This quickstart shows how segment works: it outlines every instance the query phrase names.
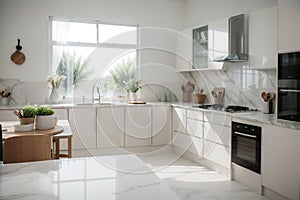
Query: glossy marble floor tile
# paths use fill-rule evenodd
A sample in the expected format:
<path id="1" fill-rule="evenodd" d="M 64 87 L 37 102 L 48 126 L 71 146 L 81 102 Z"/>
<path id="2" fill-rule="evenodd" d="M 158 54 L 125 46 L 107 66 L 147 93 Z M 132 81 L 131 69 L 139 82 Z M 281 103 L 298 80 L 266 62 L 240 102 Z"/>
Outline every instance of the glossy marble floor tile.
<path id="1" fill-rule="evenodd" d="M 165 151 L 163 152 L 140 155 L 139 156 L 156 174 L 177 196 L 184 200 L 197 200 L 201 199 L 210 200 L 266 200 L 268 199 L 254 192 L 248 188 L 234 181 L 232 181 L 227 177 L 215 171 L 208 169 L 182 157 L 179 159 L 177 154 Z M 175 160 L 175 161 L 166 165 L 166 160 Z"/>

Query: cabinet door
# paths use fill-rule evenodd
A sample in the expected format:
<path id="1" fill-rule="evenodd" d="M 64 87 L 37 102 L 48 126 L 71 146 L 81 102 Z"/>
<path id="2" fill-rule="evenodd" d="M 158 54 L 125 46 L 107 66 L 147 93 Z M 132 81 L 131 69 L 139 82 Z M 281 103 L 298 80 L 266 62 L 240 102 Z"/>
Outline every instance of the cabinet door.
<path id="1" fill-rule="evenodd" d="M 216 163 L 229 169 L 230 168 L 231 154 L 231 149 L 223 145 L 221 145 L 215 142 L 207 141 L 209 140 L 204 140 L 204 149 L 203 153 L 204 158 L 211 161 Z"/>
<path id="2" fill-rule="evenodd" d="M 249 15 L 249 63 L 251 68 L 265 69 L 268 68 L 277 68 L 277 7 L 270 8 L 251 13 Z"/>
<path id="3" fill-rule="evenodd" d="M 176 133 L 174 136 L 173 141 L 173 145 L 176 147 L 180 148 L 182 154 L 183 153 L 186 151 L 187 151 L 194 154 L 200 156 L 198 157 L 202 157 L 203 147 L 203 139 L 198 138 L 191 135 L 182 134 L 180 133 Z"/>
<path id="4" fill-rule="evenodd" d="M 193 41 L 192 36 L 192 29 L 186 29 L 177 33 L 176 48 L 176 60 L 175 58 L 176 66 L 176 70 L 178 71 L 182 71 L 186 70 L 191 69 L 192 61 L 192 45 Z"/>
<path id="5" fill-rule="evenodd" d="M 175 107 L 173 109 L 173 131 L 179 132 L 186 133 L 186 109 Z"/>
<path id="6" fill-rule="evenodd" d="M 57 114 L 58 120 L 68 120 L 68 109 L 60 108 L 62 109 L 58 108 L 60 109 L 52 109 L 54 112 L 56 116 Z"/>
<path id="7" fill-rule="evenodd" d="M 298 130 L 293 130 L 276 126 L 268 125 L 264 125 L 262 131 L 262 182 L 264 186 L 272 190 L 277 192 L 286 197 L 293 200 L 299 200 L 300 191 L 300 155 L 299 157 L 300 148 L 299 144 L 300 140 L 300 134 Z"/>
<path id="8" fill-rule="evenodd" d="M 172 134 L 172 122 L 171 118 L 172 114 L 172 108 L 169 106 L 153 106 L 152 109 L 152 113 L 153 119 L 152 123 L 153 127 L 152 132 L 152 145 L 165 145 L 170 143 Z"/>
<path id="9" fill-rule="evenodd" d="M 125 122 L 124 115 L 124 107 L 100 107 L 102 108 L 97 108 L 97 148 L 108 147 L 123 147 L 124 145 L 124 136 L 125 138 L 124 131 Z"/>
<path id="10" fill-rule="evenodd" d="M 213 142 L 229 147 L 231 147 L 231 128 L 227 127 L 228 126 L 221 125 L 205 122 L 204 125 L 204 139 Z"/>
<path id="11" fill-rule="evenodd" d="M 73 149 L 85 149 L 96 148 L 96 138 L 95 109 L 92 107 L 86 107 L 84 108 L 73 108 L 69 110 L 69 121 L 73 134 Z"/>
<path id="12" fill-rule="evenodd" d="M 218 69 L 222 68 L 224 64 L 224 62 L 214 62 L 215 59 L 228 55 L 228 33 L 229 35 L 228 27 L 229 29 L 228 22 L 228 18 L 223 18 L 210 23 L 209 22 L 208 29 L 208 56 L 209 68 Z"/>
<path id="13" fill-rule="evenodd" d="M 288 52 L 299 51 L 300 49 L 300 27 L 299 25 L 300 17 L 299 13 L 300 9 L 300 1 L 298 0 L 279 0 L 278 3 L 278 46 L 279 52 Z"/>
<path id="14" fill-rule="evenodd" d="M 19 121 L 19 118 L 15 115 L 13 114 L 13 110 L 1 110 L 0 113 L 0 121 Z"/>
<path id="15" fill-rule="evenodd" d="M 151 107 L 149 106 L 126 106 L 125 109 L 125 145 L 126 147 L 139 146 L 144 146 L 151 145 Z"/>
<path id="16" fill-rule="evenodd" d="M 188 134 L 199 138 L 203 138 L 203 122 L 198 120 L 190 119 L 188 117 L 187 122 L 187 132 Z"/>

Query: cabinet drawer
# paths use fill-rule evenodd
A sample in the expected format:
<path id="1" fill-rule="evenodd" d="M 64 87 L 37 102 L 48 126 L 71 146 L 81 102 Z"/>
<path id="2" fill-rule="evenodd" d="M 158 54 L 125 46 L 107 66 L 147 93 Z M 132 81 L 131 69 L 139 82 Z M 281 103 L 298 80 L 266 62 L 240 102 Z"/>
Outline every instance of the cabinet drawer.
<path id="1" fill-rule="evenodd" d="M 203 114 L 204 121 L 209 122 L 216 124 L 224 125 L 230 127 L 231 127 L 231 117 L 226 115 L 226 113 L 222 114 L 218 113 L 204 113 L 204 116 Z"/>
<path id="2" fill-rule="evenodd" d="M 180 134 L 182 133 L 176 133 L 174 136 L 173 141 L 173 145 L 180 148 L 185 151 L 187 151 L 194 154 L 198 155 L 198 156 L 202 157 L 203 151 L 203 140 L 199 138 L 194 137 L 190 135 Z"/>
<path id="3" fill-rule="evenodd" d="M 175 107 L 173 110 L 173 130 L 176 131 L 184 133 L 186 133 L 186 109 L 180 108 Z"/>
<path id="4" fill-rule="evenodd" d="M 187 132 L 189 135 L 196 136 L 196 137 L 203 138 L 203 122 L 201 121 L 196 120 L 192 119 L 187 119 Z"/>
<path id="5" fill-rule="evenodd" d="M 205 122 L 204 125 L 204 139 L 209 141 L 218 143 L 219 144 L 227 146 L 227 147 L 231 147 L 231 128 L 226 126 Z"/>
<path id="6" fill-rule="evenodd" d="M 220 165 L 229 169 L 230 167 L 231 157 L 230 148 L 227 147 L 216 143 L 205 140 L 204 141 L 204 148 L 203 155 L 206 159 L 216 163 Z"/>
<path id="7" fill-rule="evenodd" d="M 194 119 L 198 120 L 203 121 L 203 112 L 194 110 L 187 110 L 187 118 Z"/>

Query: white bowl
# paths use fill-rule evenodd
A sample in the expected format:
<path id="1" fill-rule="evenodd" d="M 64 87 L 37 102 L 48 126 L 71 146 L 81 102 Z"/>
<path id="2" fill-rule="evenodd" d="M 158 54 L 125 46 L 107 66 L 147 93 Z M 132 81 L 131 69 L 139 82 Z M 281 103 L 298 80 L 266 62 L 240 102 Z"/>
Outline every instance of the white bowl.
<path id="1" fill-rule="evenodd" d="M 28 124 L 24 125 L 16 124 L 14 126 L 14 131 L 17 132 L 25 132 L 34 130 L 34 124 Z"/>

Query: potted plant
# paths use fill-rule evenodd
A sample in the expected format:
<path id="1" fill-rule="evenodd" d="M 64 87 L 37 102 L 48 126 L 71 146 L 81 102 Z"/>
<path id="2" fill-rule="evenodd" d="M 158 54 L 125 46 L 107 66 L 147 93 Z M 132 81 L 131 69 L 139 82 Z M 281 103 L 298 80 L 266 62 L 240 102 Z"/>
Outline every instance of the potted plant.
<path id="1" fill-rule="evenodd" d="M 137 91 L 142 87 L 140 86 L 141 80 L 133 80 L 129 82 L 125 88 L 125 89 L 127 92 L 127 93 L 129 100 L 134 101 L 138 100 L 137 99 L 137 93 L 136 95 Z"/>
<path id="2" fill-rule="evenodd" d="M 36 115 L 36 129 L 44 130 L 46 129 L 50 129 L 54 128 L 55 124 L 54 114 L 53 116 L 54 112 L 51 108 L 41 106 L 37 108 Z"/>
<path id="3" fill-rule="evenodd" d="M 64 75 L 60 75 L 53 73 L 49 76 L 48 75 L 47 81 L 51 89 L 50 98 L 51 103 L 59 103 L 59 99 L 60 97 L 59 92 L 59 88 L 61 84 L 66 78 Z"/>
<path id="4" fill-rule="evenodd" d="M 34 106 L 26 105 L 28 106 L 24 106 L 21 111 L 21 114 L 19 118 L 20 120 L 20 124 L 23 125 L 29 124 L 33 124 L 35 119 L 36 113 L 37 112 L 35 107 Z"/>

